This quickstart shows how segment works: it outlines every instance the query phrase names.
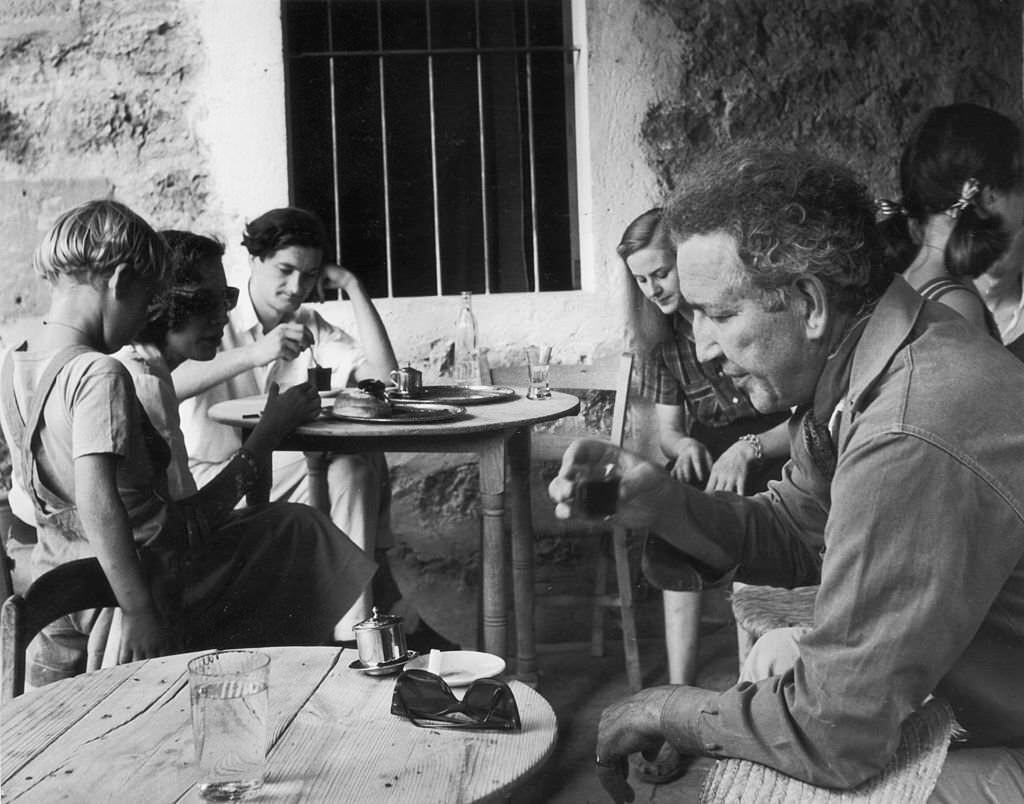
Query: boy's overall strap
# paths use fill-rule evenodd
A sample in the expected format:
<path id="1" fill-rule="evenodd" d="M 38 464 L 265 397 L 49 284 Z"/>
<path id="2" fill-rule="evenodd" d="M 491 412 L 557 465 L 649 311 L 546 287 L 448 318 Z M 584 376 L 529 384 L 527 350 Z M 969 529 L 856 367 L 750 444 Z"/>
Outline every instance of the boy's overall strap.
<path id="1" fill-rule="evenodd" d="M 15 351 L 24 351 L 26 344 L 22 343 L 5 354 L 2 366 L 0 366 L 0 406 L 2 406 L 2 414 L 12 440 L 11 449 L 12 460 L 17 460 L 17 452 L 22 440 L 24 428 L 24 421 L 17 400 L 14 387 L 14 360 L 13 355 Z"/>
<path id="2" fill-rule="evenodd" d="M 3 396 L 4 413 L 14 442 L 12 448 L 16 446 L 22 480 L 27 486 L 32 487 L 34 463 L 32 444 L 45 403 L 53 389 L 57 377 L 62 369 L 77 356 L 96 351 L 86 346 L 77 344 L 66 347 L 55 354 L 46 366 L 33 392 L 29 405 L 28 415 L 23 417 L 14 392 L 14 362 L 12 353 L 8 353 L 2 369 L 4 391 Z M 32 488 L 25 488 L 35 498 L 35 493 Z"/>

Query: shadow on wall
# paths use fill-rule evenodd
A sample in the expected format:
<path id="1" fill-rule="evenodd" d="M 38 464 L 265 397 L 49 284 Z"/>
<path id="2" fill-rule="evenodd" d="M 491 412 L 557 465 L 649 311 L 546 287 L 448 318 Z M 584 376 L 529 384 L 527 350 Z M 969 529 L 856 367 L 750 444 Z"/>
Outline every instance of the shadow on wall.
<path id="1" fill-rule="evenodd" d="M 681 82 L 677 92 L 650 106 L 640 129 L 647 158 L 666 189 L 671 190 L 695 157 L 738 141 L 763 141 L 812 149 L 849 165 L 863 176 L 872 190 L 887 196 L 898 186 L 897 169 L 901 146 L 915 122 L 931 106 L 970 100 L 1021 118 L 1021 14 L 1019 4 L 997 0 L 931 0 L 894 0 L 884 3 L 855 0 L 813 0 L 790 4 L 764 0 L 726 0 L 710 3 L 668 3 L 645 0 L 667 18 L 665 45 L 681 55 Z"/>

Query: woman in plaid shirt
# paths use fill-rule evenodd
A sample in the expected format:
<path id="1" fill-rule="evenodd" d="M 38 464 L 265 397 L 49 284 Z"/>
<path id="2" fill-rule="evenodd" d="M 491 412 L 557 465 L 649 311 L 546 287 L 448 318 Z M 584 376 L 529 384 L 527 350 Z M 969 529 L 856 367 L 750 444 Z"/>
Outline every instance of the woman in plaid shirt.
<path id="1" fill-rule="evenodd" d="M 679 290 L 674 247 L 662 224 L 662 209 L 656 208 L 646 212 L 628 225 L 616 250 L 632 280 L 627 283 L 632 345 L 641 358 L 640 393 L 655 403 L 661 447 L 674 478 L 710 491 L 730 491 L 744 495 L 765 489 L 768 480 L 778 478 L 789 451 L 785 414 L 760 415 L 717 365 L 701 364 L 696 354 L 689 310 Z M 653 535 L 644 546 L 643 569 L 650 583 L 663 590 L 669 684 L 691 684 L 695 681 L 701 598 L 692 570 L 676 556 L 677 550 Z M 653 784 L 670 782 L 685 773 L 690 761 L 666 743 L 657 759 L 651 763 L 637 755 L 633 764 L 639 778 Z"/>
<path id="2" fill-rule="evenodd" d="M 733 491 L 744 495 L 763 489 L 768 479 L 779 476 L 780 462 L 789 456 L 784 427 L 776 433 L 768 432 L 786 419 L 784 415 L 761 416 L 716 365 L 699 363 L 695 350 L 688 307 L 679 290 L 673 245 L 661 225 L 661 208 L 656 208 L 644 213 L 627 227 L 617 250 L 631 276 L 630 299 L 631 335 L 642 362 L 640 392 L 656 404 L 662 450 L 670 460 L 672 474 L 680 480 L 713 491 Z"/>

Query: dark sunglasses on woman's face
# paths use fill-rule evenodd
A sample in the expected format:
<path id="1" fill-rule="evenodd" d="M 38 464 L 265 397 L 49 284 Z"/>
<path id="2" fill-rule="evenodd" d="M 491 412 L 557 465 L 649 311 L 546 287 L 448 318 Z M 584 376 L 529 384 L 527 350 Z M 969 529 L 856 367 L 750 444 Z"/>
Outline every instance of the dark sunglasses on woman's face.
<path id="1" fill-rule="evenodd" d="M 468 686 L 461 701 L 454 694 L 446 682 L 438 675 L 419 669 L 402 671 L 395 685 L 390 713 L 406 717 L 416 726 L 473 729 L 518 730 L 522 728 L 518 709 L 512 690 L 504 682 L 494 679 L 479 679 Z"/>
<path id="2" fill-rule="evenodd" d="M 226 286 L 222 293 L 207 289 L 189 292 L 172 291 L 170 295 L 172 303 L 182 313 L 190 315 L 207 315 L 217 312 L 232 310 L 237 304 L 241 292 L 238 287 Z"/>

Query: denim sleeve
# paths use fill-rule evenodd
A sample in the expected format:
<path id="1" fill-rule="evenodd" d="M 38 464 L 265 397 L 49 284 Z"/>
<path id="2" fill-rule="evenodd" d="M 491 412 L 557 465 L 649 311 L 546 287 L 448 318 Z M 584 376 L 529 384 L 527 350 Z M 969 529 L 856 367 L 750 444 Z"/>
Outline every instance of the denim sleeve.
<path id="1" fill-rule="evenodd" d="M 902 721 L 934 691 L 950 700 L 959 717 L 974 717 L 979 728 L 998 729 L 1001 720 L 1007 734 L 1020 727 L 1016 670 L 1024 659 L 1021 636 L 1008 631 L 986 652 L 984 636 L 998 618 L 1018 623 L 1024 615 L 1021 565 L 1023 550 L 1019 517 L 991 479 L 962 457 L 912 433 L 888 432 L 864 439 L 843 454 L 832 487 L 833 502 L 824 537 L 826 545 L 814 627 L 802 638 L 800 656 L 790 673 L 731 688 L 697 710 L 685 707 L 678 717 L 687 739 L 697 741 L 709 753 L 753 760 L 815 784 L 841 788 L 853 787 L 881 770 L 897 747 Z"/>

